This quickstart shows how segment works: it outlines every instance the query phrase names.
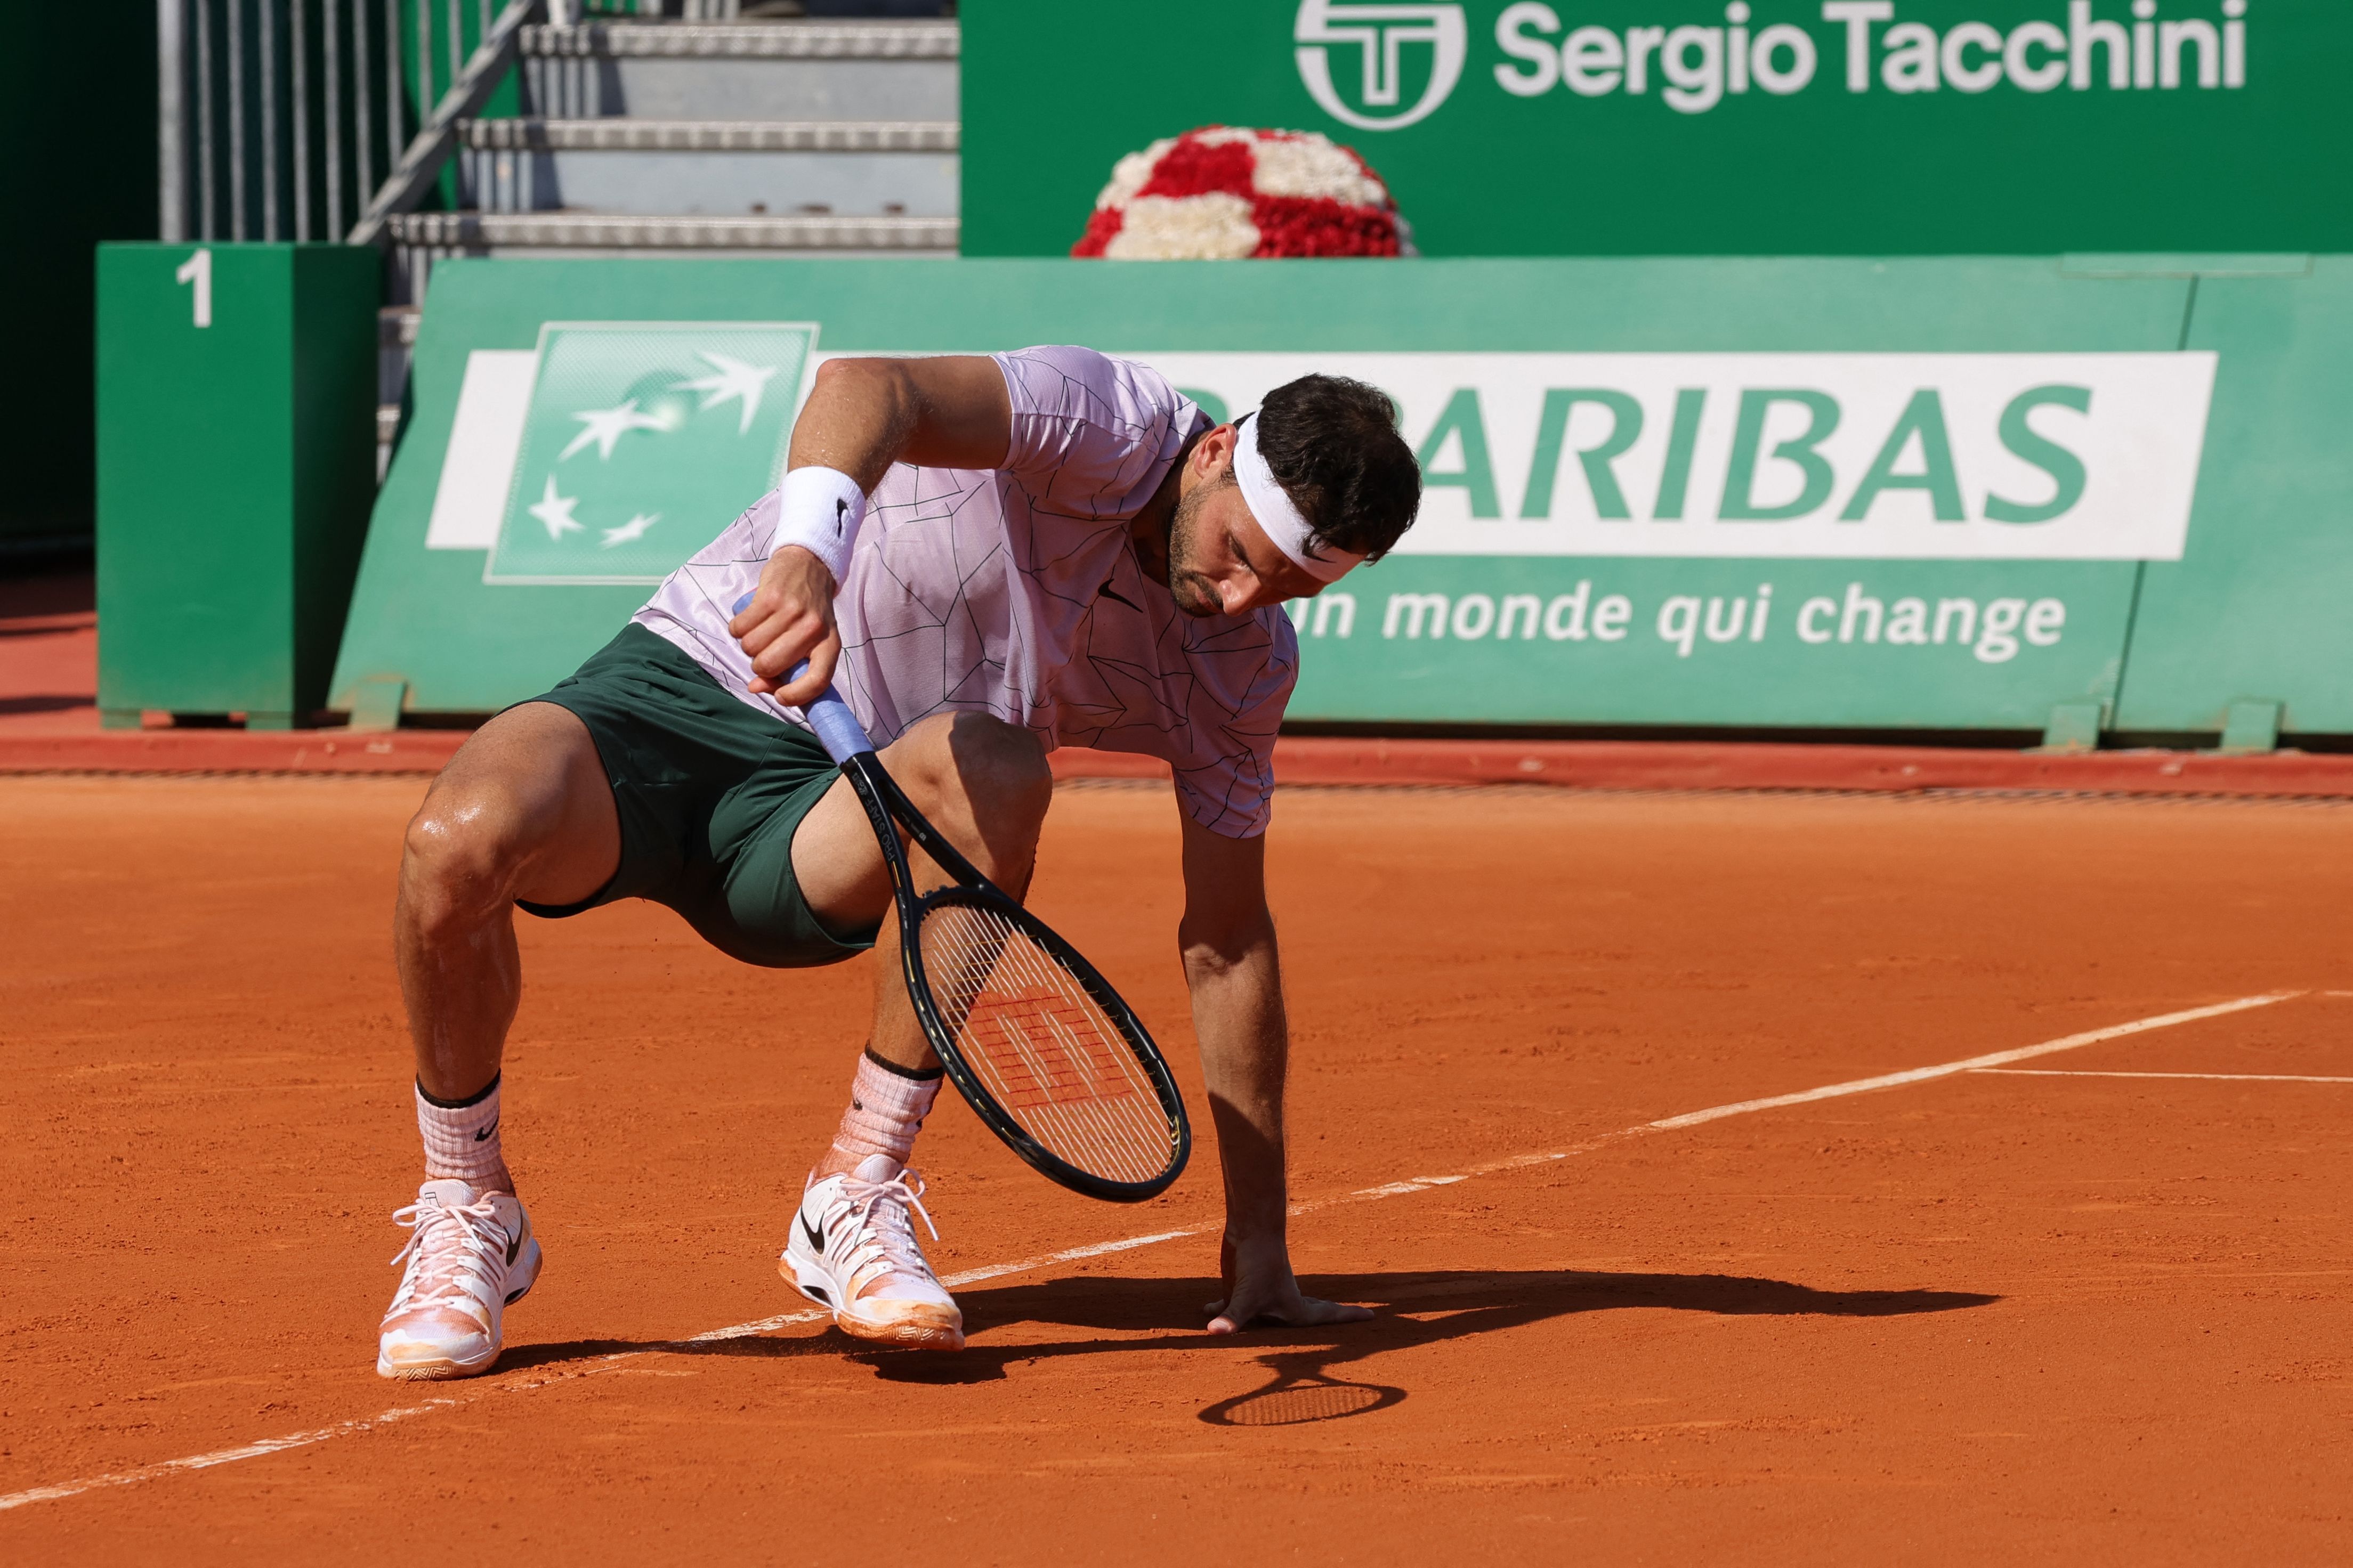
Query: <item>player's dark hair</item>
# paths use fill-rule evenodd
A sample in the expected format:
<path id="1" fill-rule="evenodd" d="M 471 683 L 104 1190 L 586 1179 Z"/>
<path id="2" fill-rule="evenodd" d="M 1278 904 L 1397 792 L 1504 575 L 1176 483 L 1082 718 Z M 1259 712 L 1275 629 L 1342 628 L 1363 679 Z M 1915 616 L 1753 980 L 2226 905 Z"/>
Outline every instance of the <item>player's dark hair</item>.
<path id="1" fill-rule="evenodd" d="M 1376 560 L 1389 551 L 1415 520 L 1422 490 L 1419 465 L 1398 430 L 1396 409 L 1386 393 L 1364 382 L 1325 374 L 1308 374 L 1268 393 L 1257 415 L 1259 449 L 1273 477 L 1310 524 L 1309 547 L 1320 552 L 1326 547 Z"/>

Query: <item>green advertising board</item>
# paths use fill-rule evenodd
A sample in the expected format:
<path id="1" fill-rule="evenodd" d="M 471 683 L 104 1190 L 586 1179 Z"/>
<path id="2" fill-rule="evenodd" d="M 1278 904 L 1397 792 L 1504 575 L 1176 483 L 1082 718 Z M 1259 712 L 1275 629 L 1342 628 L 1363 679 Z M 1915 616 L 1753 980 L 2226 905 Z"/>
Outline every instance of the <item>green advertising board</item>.
<path id="1" fill-rule="evenodd" d="M 547 689 L 614 633 L 659 581 L 775 481 L 793 407 L 828 355 L 977 351 L 1075 341 L 1146 360 L 1216 413 L 1240 413 L 1270 387 L 1310 369 L 1358 374 L 1388 391 L 1424 466 L 1429 499 L 1403 548 L 1297 611 L 1303 667 L 1293 719 L 1381 722 L 1844 727 L 2040 731 L 2059 704 L 2114 704 L 2145 573 L 2211 545 L 2228 557 L 2232 499 L 2208 486 L 2210 403 L 2249 343 L 2184 343 L 2199 269 L 2012 259 L 1613 259 L 1129 267 L 1074 261 L 455 261 L 437 269 L 416 359 L 416 411 L 377 507 L 333 689 L 343 705 L 367 682 L 405 683 L 410 710 L 482 712 Z"/>
<path id="2" fill-rule="evenodd" d="M 2353 48 L 2353 8 L 2334 0 L 1210 0 L 1170 10 L 1076 0 L 976 0 L 964 8 L 963 248 L 966 256 L 1066 255 L 1120 156 L 1208 122 L 1321 132 L 1356 148 L 1388 182 L 1425 256 L 2052 254 L 2073 251 L 2309 251 L 2353 248 L 2353 101 L 2340 82 Z"/>
<path id="3" fill-rule="evenodd" d="M 485 583 L 505 584 L 635 584 L 660 580 L 712 531 L 702 521 L 732 512 L 780 479 L 791 418 L 818 333 L 812 323 L 550 322 L 541 331 L 512 472 L 542 477 L 538 490 L 509 485 L 483 574 Z M 577 516 L 583 485 L 592 474 L 595 529 Z"/>

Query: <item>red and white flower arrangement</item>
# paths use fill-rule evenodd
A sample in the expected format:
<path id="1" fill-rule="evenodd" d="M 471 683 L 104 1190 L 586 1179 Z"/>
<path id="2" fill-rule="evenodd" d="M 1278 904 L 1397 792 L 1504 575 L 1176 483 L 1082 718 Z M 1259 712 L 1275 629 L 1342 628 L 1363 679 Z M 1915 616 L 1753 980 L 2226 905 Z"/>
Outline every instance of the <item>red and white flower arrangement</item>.
<path id="1" fill-rule="evenodd" d="M 1409 231 L 1383 182 L 1354 151 L 1316 133 L 1210 126 L 1163 140 L 1119 160 L 1071 256 L 1119 259 L 1187 259 L 1323 257 L 1395 257 L 1412 254 Z"/>

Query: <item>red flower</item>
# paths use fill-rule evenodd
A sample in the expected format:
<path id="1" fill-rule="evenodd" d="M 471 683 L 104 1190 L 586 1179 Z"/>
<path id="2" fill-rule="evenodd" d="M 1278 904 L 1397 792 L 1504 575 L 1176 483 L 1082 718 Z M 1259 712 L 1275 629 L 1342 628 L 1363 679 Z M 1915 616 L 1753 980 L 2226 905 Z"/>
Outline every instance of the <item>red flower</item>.
<path id="1" fill-rule="evenodd" d="M 1138 192 L 1138 195 L 1180 197 L 1219 192 L 1248 197 L 1251 195 L 1255 163 L 1250 145 L 1237 142 L 1207 145 L 1193 139 L 1197 132 L 1185 135 L 1154 167 L 1152 177 Z"/>
<path id="2" fill-rule="evenodd" d="M 1252 199 L 1252 220 L 1261 235 L 1253 258 L 1347 257 L 1397 257 L 1399 251 L 1398 229 L 1390 213 L 1345 204 L 1325 197 L 1260 196 Z"/>
<path id="3" fill-rule="evenodd" d="M 1074 258 L 1103 258 L 1106 247 L 1124 226 L 1124 214 L 1121 208 L 1099 208 L 1091 215 L 1085 233 L 1070 253 Z"/>

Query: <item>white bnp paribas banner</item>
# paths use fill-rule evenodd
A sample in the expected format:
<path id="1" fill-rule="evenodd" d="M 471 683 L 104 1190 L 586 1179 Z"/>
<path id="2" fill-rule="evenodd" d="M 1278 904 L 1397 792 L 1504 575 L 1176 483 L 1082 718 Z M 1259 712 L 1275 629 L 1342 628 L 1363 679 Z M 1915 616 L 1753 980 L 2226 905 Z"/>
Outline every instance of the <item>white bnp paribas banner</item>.
<path id="1" fill-rule="evenodd" d="M 1250 410 L 1269 389 L 1312 371 L 1356 376 L 1383 388 L 1397 404 L 1425 471 L 1425 508 L 1401 554 L 2173 562 L 2182 557 L 2217 362 L 2213 353 L 1206 353 L 1134 351 L 1221 417 Z"/>

